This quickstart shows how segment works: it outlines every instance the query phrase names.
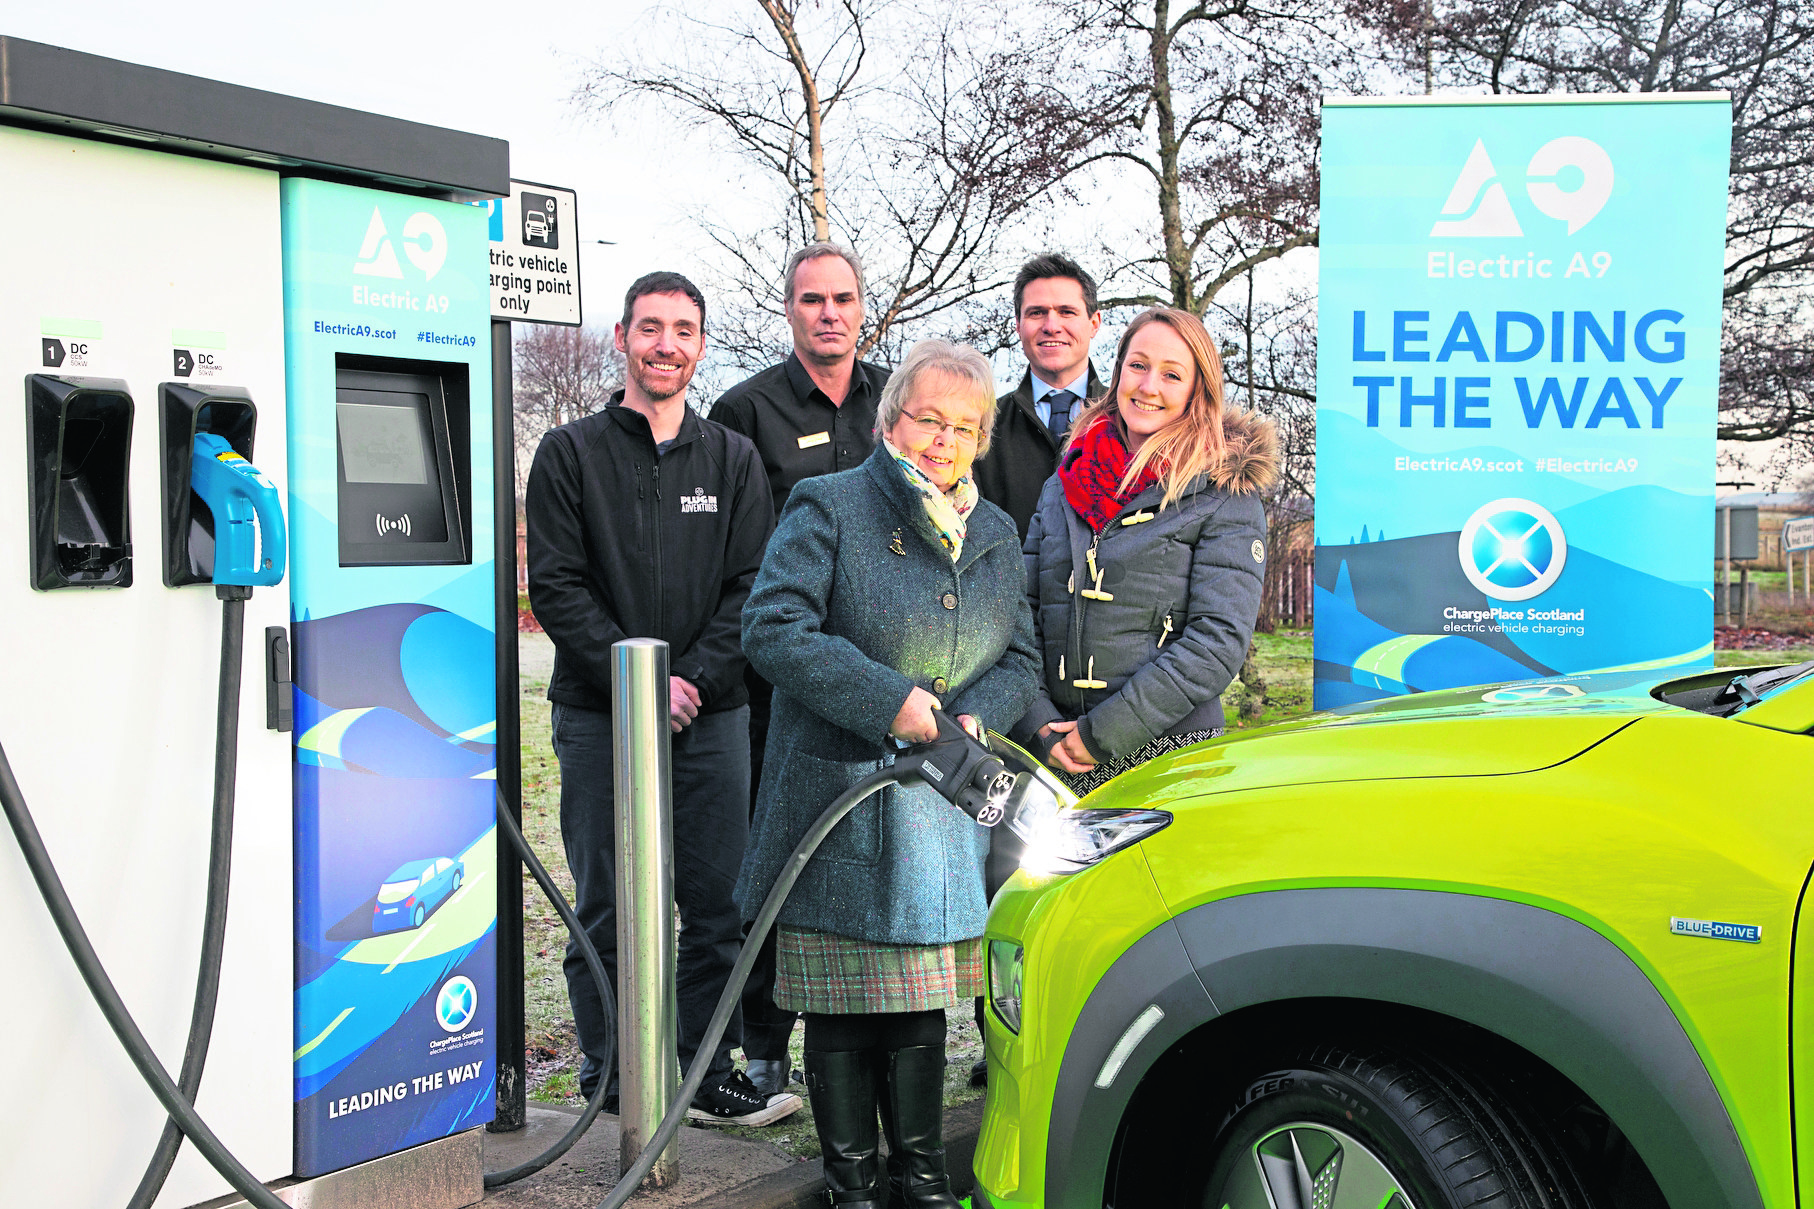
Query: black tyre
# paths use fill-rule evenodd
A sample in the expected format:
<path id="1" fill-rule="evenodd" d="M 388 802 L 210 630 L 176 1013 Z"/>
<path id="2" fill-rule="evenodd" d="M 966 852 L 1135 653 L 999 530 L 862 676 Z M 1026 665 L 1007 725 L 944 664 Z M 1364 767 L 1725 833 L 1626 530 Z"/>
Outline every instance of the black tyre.
<path id="1" fill-rule="evenodd" d="M 1200 1203 L 1207 1209 L 1592 1209 L 1581 1180 L 1558 1146 L 1482 1081 L 1434 1057 L 1404 1050 L 1320 1046 L 1304 1051 L 1281 1067 L 1248 1081 L 1217 1131 Z"/>

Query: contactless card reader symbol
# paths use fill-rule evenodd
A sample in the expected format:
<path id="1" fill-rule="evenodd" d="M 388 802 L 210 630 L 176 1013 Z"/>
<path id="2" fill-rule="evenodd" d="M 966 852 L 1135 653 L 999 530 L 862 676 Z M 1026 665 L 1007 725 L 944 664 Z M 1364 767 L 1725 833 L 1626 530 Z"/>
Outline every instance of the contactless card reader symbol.
<path id="1" fill-rule="evenodd" d="M 395 519 L 388 518 L 380 513 L 375 515 L 377 534 L 382 538 L 394 533 L 400 534 L 406 538 L 410 536 L 412 527 L 408 512 Z"/>
<path id="2" fill-rule="evenodd" d="M 554 196 L 525 191 L 521 196 L 522 240 L 525 245 L 534 244 L 551 250 L 559 248 L 557 210 L 557 202 Z"/>
<path id="3" fill-rule="evenodd" d="M 1542 594 L 1559 579 L 1566 561 L 1567 545 L 1561 526 L 1548 510 L 1530 500 L 1506 498 L 1493 501 L 1476 510 L 1464 525 L 1459 536 L 1459 562 L 1470 584 L 1487 596 L 1502 601 L 1523 601 Z"/>

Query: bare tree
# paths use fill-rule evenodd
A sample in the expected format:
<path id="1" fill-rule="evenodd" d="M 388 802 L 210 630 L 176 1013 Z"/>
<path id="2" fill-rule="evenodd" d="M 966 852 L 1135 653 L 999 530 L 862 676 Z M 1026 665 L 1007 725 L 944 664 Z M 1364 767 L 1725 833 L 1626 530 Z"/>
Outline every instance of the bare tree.
<path id="1" fill-rule="evenodd" d="M 576 97 L 584 110 L 628 114 L 642 101 L 713 131 L 778 189 L 777 215 L 752 229 L 700 210 L 696 222 L 722 253 L 723 275 L 713 338 L 719 352 L 752 370 L 785 354 L 781 269 L 789 253 L 809 240 L 834 238 L 852 245 L 865 259 L 869 300 L 859 355 L 888 359 L 917 331 L 969 332 L 973 305 L 1007 283 L 1004 248 L 1072 155 L 1082 134 L 1041 114 L 1020 112 L 1017 80 L 1007 69 L 1015 49 L 996 26 L 943 6 L 881 0 L 758 0 L 754 8 L 723 22 L 668 10 L 665 36 L 637 42 L 663 48 L 657 60 L 609 57 L 588 70 Z"/>
<path id="2" fill-rule="evenodd" d="M 1322 94 L 1364 87 L 1368 40 L 1333 0 L 1070 0 L 1062 5 L 1063 27 L 1046 55 L 1046 75 L 1025 77 L 1023 108 L 1047 112 L 1047 121 L 1088 135 L 1067 164 L 1067 183 L 1080 192 L 1117 173 L 1140 181 L 1152 203 L 1148 221 L 1103 239 L 1108 308 L 1167 304 L 1202 315 L 1222 340 L 1232 399 L 1267 415 L 1280 426 L 1286 474 L 1269 504 L 1277 539 L 1310 504 L 1314 487 L 1314 304 L 1307 292 L 1277 282 L 1259 297 L 1255 274 L 1318 242 L 1317 142 Z M 1258 716 L 1268 693 L 1252 646 L 1241 670 L 1243 714 Z"/>
<path id="3" fill-rule="evenodd" d="M 608 332 L 588 328 L 536 324 L 519 326 L 513 348 L 513 386 L 516 444 L 515 459 L 517 496 L 521 499 L 530 461 L 541 438 L 548 430 L 600 410 L 624 380 L 624 361 Z"/>
<path id="4" fill-rule="evenodd" d="M 1361 85 L 1354 22 L 1343 20 L 1337 4 L 1318 0 L 1070 0 L 1059 7 L 1065 22 L 1048 54 L 1050 74 L 1024 84 L 1025 104 L 1055 110 L 1060 124 L 1090 133 L 1088 144 L 1067 166 L 1074 175 L 1091 169 L 1128 170 L 1150 190 L 1152 221 L 1140 224 L 1131 255 L 1124 238 L 1111 238 L 1104 250 L 1115 262 L 1108 284 L 1119 289 L 1104 305 L 1172 305 L 1204 315 L 1219 293 L 1254 268 L 1317 241 L 1317 137 L 1320 96 L 1336 88 Z M 1062 86 L 1081 78 L 1081 89 Z"/>
<path id="5" fill-rule="evenodd" d="M 1419 0 L 1397 0 L 1383 5 L 1354 0 L 1355 17 L 1391 36 L 1406 64 L 1430 59 L 1438 85 L 1501 92 L 1730 92 L 1732 105 L 1731 198 L 1728 214 L 1719 437 L 1744 443 L 1782 440 L 1775 477 L 1814 456 L 1814 326 L 1807 287 L 1814 283 L 1814 12 L 1804 0 L 1460 0 L 1426 6 Z"/>

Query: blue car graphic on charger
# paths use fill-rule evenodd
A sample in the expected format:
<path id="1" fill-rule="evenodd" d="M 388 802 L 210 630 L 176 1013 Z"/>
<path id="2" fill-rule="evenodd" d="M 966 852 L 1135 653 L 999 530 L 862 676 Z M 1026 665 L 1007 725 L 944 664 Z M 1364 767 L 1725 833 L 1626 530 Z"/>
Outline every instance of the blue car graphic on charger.
<path id="1" fill-rule="evenodd" d="M 461 886 L 464 872 L 463 862 L 450 858 L 436 858 L 407 862 L 385 879 L 377 893 L 372 924 L 373 933 L 416 928 L 421 926 L 429 914 Z"/>

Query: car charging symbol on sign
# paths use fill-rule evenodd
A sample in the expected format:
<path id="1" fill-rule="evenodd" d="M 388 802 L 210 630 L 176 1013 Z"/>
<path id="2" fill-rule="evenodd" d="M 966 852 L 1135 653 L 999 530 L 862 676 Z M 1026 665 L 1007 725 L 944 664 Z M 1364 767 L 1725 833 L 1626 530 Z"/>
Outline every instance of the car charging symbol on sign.
<path id="1" fill-rule="evenodd" d="M 521 194 L 522 242 L 526 245 L 533 245 L 550 250 L 559 249 L 559 238 L 556 197 L 549 195 L 526 191 Z"/>

